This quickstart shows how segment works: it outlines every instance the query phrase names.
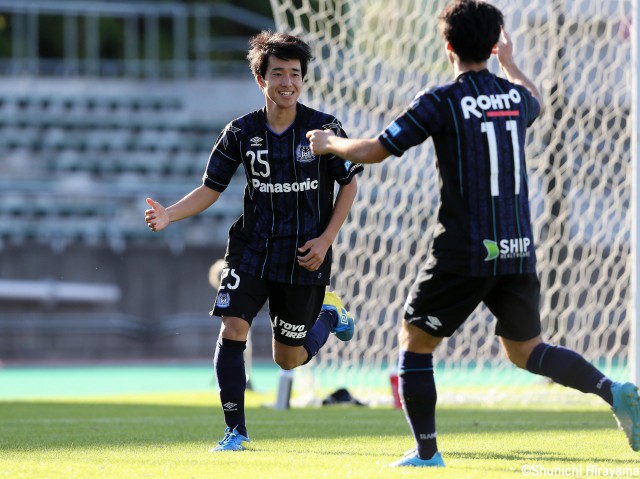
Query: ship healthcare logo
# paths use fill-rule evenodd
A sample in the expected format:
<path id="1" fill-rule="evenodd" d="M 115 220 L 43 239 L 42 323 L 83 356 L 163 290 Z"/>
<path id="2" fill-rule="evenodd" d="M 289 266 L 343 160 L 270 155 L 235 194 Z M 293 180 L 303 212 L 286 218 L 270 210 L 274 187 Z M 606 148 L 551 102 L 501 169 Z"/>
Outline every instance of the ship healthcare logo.
<path id="1" fill-rule="evenodd" d="M 529 257 L 531 254 L 531 240 L 528 238 L 514 238 L 510 239 L 503 239 L 497 242 L 492 240 L 484 239 L 483 244 L 487 252 L 487 255 L 484 261 L 491 261 L 497 259 L 508 259 Z"/>

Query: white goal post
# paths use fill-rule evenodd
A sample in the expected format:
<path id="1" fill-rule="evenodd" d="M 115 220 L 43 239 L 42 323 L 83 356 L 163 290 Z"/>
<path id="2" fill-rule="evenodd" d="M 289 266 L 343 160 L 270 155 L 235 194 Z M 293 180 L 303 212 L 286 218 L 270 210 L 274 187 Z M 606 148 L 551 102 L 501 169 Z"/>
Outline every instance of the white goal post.
<path id="1" fill-rule="evenodd" d="M 520 67 L 540 88 L 547 112 L 531 128 L 527 143 L 528 177 L 542 291 L 541 310 L 545 340 L 575 349 L 609 373 L 638 376 L 633 298 L 638 276 L 637 257 L 638 139 L 637 108 L 638 49 L 632 48 L 638 9 L 636 0 L 492 0 L 505 14 L 506 29 L 514 42 L 514 54 Z M 403 155 L 366 168 L 359 181 L 359 192 L 351 214 L 334 246 L 334 286 L 357 318 L 357 334 L 348 345 L 330 340 L 312 365 L 316 387 L 328 376 L 345 378 L 344 385 L 366 388 L 395 367 L 398 352 L 396 334 L 406 293 L 426 255 L 433 230 L 438 198 L 438 181 L 431 140 Z M 301 101 L 336 115 L 352 137 L 375 135 L 406 107 L 420 89 L 453 80 L 436 20 L 446 0 L 271 0 L 277 29 L 300 35 L 311 44 L 315 57 L 306 80 L 307 95 Z M 486 309 L 481 306 L 454 336 L 441 345 L 435 359 L 439 367 L 463 371 L 486 369 L 505 378 L 513 368 L 503 356 L 494 332 L 494 321 Z M 490 70 L 499 73 L 495 60 L 490 60 Z"/>
<path id="2" fill-rule="evenodd" d="M 638 1 L 633 1 L 632 23 L 635 27 L 632 31 L 632 55 L 631 59 L 632 85 L 632 128 L 631 132 L 632 142 L 632 155 L 631 159 L 633 167 L 632 174 L 633 189 L 631 215 L 632 213 L 632 259 L 631 263 L 633 270 L 631 282 L 632 320 L 631 326 L 632 330 L 631 375 L 636 385 L 640 383 L 640 346 L 638 293 L 640 282 L 640 212 L 639 208 L 640 202 L 640 92 L 640 39 L 638 26 L 640 21 L 640 5 Z"/>

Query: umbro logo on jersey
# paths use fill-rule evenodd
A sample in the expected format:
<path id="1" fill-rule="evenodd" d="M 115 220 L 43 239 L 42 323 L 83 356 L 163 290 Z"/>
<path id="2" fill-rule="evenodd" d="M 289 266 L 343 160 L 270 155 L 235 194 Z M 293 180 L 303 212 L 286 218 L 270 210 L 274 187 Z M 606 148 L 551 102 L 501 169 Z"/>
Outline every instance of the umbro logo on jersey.
<path id="1" fill-rule="evenodd" d="M 263 139 L 261 137 L 255 136 L 257 137 L 254 137 L 249 140 L 250 142 L 252 147 L 257 147 L 262 146 Z"/>
<path id="2" fill-rule="evenodd" d="M 428 316 L 426 320 L 425 319 L 425 324 L 435 330 L 437 330 L 442 324 L 438 318 L 433 316 Z"/>
<path id="3" fill-rule="evenodd" d="M 223 403 L 223 407 L 224 411 L 236 411 L 237 409 L 237 404 L 232 402 L 228 402 L 224 404 Z"/>

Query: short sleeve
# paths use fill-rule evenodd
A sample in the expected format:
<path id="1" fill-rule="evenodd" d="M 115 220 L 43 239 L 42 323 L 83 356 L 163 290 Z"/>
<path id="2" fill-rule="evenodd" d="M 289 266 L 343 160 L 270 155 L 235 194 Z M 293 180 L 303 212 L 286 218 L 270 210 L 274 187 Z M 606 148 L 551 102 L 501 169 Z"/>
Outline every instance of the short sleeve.
<path id="1" fill-rule="evenodd" d="M 525 116 L 527 123 L 527 127 L 531 126 L 536 119 L 540 114 L 541 110 L 541 106 L 538 100 L 533 96 L 529 90 L 525 88 L 520 86 L 519 89 L 521 95 L 524 100 Z"/>
<path id="2" fill-rule="evenodd" d="M 388 152 L 396 156 L 401 156 L 409 149 L 422 143 L 431 136 L 436 136 L 441 133 L 444 127 L 444 116 L 441 110 L 441 100 L 435 92 L 423 92 L 418 93 L 407 109 L 389 124 L 385 130 L 380 133 L 378 139 Z"/>
<path id="3" fill-rule="evenodd" d="M 203 184 L 209 188 L 221 192 L 225 190 L 238 167 L 242 161 L 240 150 L 240 139 L 241 129 L 232 122 L 228 124 L 220 134 L 210 154 L 208 162 L 203 178 Z"/>
<path id="4" fill-rule="evenodd" d="M 354 176 L 361 173 L 364 169 L 361 164 L 348 161 L 334 155 L 328 156 L 330 174 L 337 183 L 343 185 L 349 184 Z M 334 119 L 334 122 L 329 125 L 324 125 L 325 129 L 330 129 L 338 136 L 347 138 L 347 134 L 342 128 L 341 123 Z"/>

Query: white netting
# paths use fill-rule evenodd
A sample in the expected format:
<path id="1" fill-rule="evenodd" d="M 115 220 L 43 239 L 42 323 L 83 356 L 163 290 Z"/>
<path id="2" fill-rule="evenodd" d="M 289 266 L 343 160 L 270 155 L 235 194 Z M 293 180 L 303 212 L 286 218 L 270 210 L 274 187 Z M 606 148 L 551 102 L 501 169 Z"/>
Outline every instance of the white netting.
<path id="1" fill-rule="evenodd" d="M 630 232 L 631 156 L 630 152 L 631 56 L 631 1 L 575 0 L 493 0 L 505 15 L 506 28 L 512 37 L 517 65 L 539 85 L 547 110 L 530 131 L 527 148 L 529 182 L 543 298 L 541 303 L 544 337 L 550 342 L 573 348 L 607 369 L 626 364 L 630 311 Z M 308 94 L 302 101 L 338 116 L 350 136 L 373 136 L 405 108 L 419 89 L 452 80 L 436 18 L 446 2 L 438 0 L 271 0 L 278 29 L 298 34 L 310 42 L 316 56 L 307 79 Z M 438 185 L 431 140 L 398 158 L 368 167 L 359 179 L 360 191 L 351 215 L 335 245 L 334 286 L 357 317 L 357 334 L 348 345 L 330 340 L 313 366 L 316 378 L 346 374 L 348 385 L 366 386 L 374 377 L 366 371 L 394 368 L 397 356 L 396 330 L 406 294 L 427 252 L 434 224 Z M 440 347 L 436 360 L 448 368 L 468 369 L 473 366 L 506 366 L 487 310 L 480 307 L 457 334 Z M 490 60 L 490 69 L 498 73 L 496 61 Z"/>

